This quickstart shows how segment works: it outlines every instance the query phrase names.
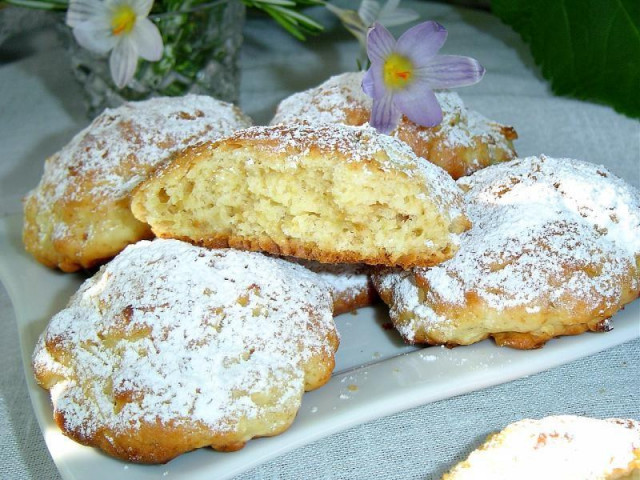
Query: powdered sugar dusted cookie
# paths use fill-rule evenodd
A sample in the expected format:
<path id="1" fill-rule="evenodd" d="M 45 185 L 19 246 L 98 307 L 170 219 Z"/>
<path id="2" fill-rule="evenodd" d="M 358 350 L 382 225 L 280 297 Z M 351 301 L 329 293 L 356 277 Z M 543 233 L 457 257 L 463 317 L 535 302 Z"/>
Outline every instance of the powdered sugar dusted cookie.
<path id="1" fill-rule="evenodd" d="M 339 338 L 333 322 L 331 296 L 328 288 L 319 284 L 314 274 L 300 266 L 257 253 L 228 250 L 209 250 L 174 240 L 142 241 L 129 247 L 83 284 L 65 309 L 53 317 L 34 351 L 33 366 L 38 383 L 51 391 L 55 420 L 65 434 L 83 444 L 98 447 L 112 455 L 135 462 L 161 463 L 194 448 L 209 446 L 219 450 L 238 450 L 252 437 L 276 435 L 288 428 L 297 413 L 303 392 L 323 385 L 331 375 Z"/>
<path id="2" fill-rule="evenodd" d="M 446 91 L 435 91 L 443 112 L 443 119 L 440 125 L 433 127 L 418 126 L 403 116 L 399 125 L 391 134 L 409 144 L 416 154 L 445 169 L 455 179 L 490 165 L 515 158 L 515 152 L 512 142 L 518 137 L 514 129 L 489 120 L 480 114 L 465 107 L 457 93 Z M 340 123 L 350 125 L 363 125 L 369 121 L 373 101 L 361 90 L 363 72 L 349 72 L 332 77 L 317 87 L 292 95 L 281 102 L 271 124 L 286 124 L 305 123 L 309 124 Z"/>
<path id="3" fill-rule="evenodd" d="M 289 257 L 289 260 L 294 261 L 304 266 L 318 275 L 322 281 L 326 282 L 332 293 L 334 304 L 334 316 L 353 311 L 359 308 L 370 305 L 379 299 L 369 275 L 373 272 L 372 267 L 361 264 L 327 264 L 313 261 L 297 260 Z"/>
<path id="4" fill-rule="evenodd" d="M 145 101 L 128 103 L 116 109 L 107 109 L 60 151 L 47 159 L 43 176 L 38 186 L 27 195 L 25 202 L 24 241 L 26 249 L 45 265 L 71 271 L 94 266 L 112 257 L 129 244 L 152 236 L 149 226 L 135 219 L 130 211 L 130 191 L 176 151 L 197 143 L 219 138 L 251 124 L 251 120 L 232 105 L 204 96 L 189 95 L 184 97 L 156 98 Z"/>
<path id="5" fill-rule="evenodd" d="M 481 479 L 504 480 L 536 480 L 540 479 L 553 480 L 631 480 L 640 478 L 640 423 L 634 420 L 610 419 L 604 420 L 574 416 L 552 416 L 537 420 L 522 420 L 509 425 L 502 431 L 489 437 L 486 442 L 444 476 L 442 480 L 474 480 Z"/>
<path id="6" fill-rule="evenodd" d="M 136 190 L 131 209 L 138 220 L 149 223 L 157 236 L 178 238 L 209 247 L 231 247 L 320 261 L 324 263 L 357 263 L 408 266 L 436 264 L 452 256 L 457 248 L 459 236 L 469 225 L 463 212 L 462 195 L 455 183 L 443 170 L 416 156 L 403 142 L 365 127 L 354 127 L 337 125 L 254 127 L 239 131 L 231 137 L 188 150 Z"/>
<path id="7" fill-rule="evenodd" d="M 429 269 L 418 268 L 407 272 L 390 271 L 375 277 L 374 282 L 384 301 L 389 304 L 392 321 L 408 342 L 453 345 L 473 343 L 492 335 L 498 344 L 527 349 L 541 346 L 554 336 L 609 330 L 609 318 L 627 303 L 638 297 L 640 290 L 640 193 L 602 167 L 576 160 L 541 157 L 528 158 L 490 167 L 457 182 L 466 191 L 465 198 L 473 228 L 463 235 L 459 251 L 451 260 Z"/>

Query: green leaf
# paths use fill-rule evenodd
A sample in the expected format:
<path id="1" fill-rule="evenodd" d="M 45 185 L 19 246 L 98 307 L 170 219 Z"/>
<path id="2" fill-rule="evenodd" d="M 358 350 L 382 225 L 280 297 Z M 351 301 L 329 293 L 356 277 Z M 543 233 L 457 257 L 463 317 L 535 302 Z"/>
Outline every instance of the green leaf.
<path id="1" fill-rule="evenodd" d="M 554 92 L 560 95 L 570 95 L 581 99 L 600 101 L 610 105 L 620 112 L 640 119 L 640 0 L 492 0 L 492 11 L 522 36 L 523 40 L 528 43 L 536 63 L 540 65 L 544 77 L 548 79 Z"/>
<path id="2" fill-rule="evenodd" d="M 302 41 L 306 39 L 306 35 L 320 33 L 325 27 L 306 15 L 295 10 L 309 6 L 322 5 L 322 0 L 242 0 L 245 5 L 250 8 L 255 8 L 263 11 L 274 19 L 280 25 L 293 36 Z"/>

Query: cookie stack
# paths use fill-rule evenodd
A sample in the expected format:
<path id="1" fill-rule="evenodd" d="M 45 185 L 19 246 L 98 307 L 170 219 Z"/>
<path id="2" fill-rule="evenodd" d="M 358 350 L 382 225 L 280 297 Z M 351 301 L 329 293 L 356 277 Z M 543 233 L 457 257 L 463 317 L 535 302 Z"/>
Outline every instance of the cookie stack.
<path id="1" fill-rule="evenodd" d="M 405 119 L 391 136 L 379 134 L 366 124 L 372 103 L 359 89 L 361 73 L 337 76 L 318 87 L 282 101 L 271 126 L 249 127 L 247 117 L 229 105 L 199 97 L 150 100 L 107 111 L 47 163 L 43 180 L 25 201 L 24 245 L 41 263 L 68 271 L 104 264 L 50 323 L 35 349 L 33 364 L 37 381 L 51 392 L 56 422 L 67 436 L 118 457 L 137 462 L 165 462 L 186 451 L 205 446 L 224 451 L 240 449 L 250 438 L 279 434 L 293 422 L 304 392 L 322 386 L 330 377 L 339 340 L 332 316 L 370 304 L 379 292 L 399 333 L 410 343 L 463 345 L 492 336 L 499 345 L 535 349 L 554 336 L 609 329 L 609 317 L 640 292 L 640 193 L 600 167 L 575 160 L 534 157 L 514 160 L 515 131 L 465 109 L 457 94 L 438 92 L 444 114 L 443 124 L 432 128 L 417 127 Z"/>

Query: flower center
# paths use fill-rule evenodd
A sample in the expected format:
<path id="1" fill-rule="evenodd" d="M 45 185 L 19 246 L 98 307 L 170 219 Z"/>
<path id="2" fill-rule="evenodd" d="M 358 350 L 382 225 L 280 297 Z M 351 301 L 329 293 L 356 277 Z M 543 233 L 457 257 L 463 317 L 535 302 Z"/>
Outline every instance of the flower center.
<path id="1" fill-rule="evenodd" d="M 383 80 L 388 89 L 402 89 L 404 88 L 413 81 L 414 66 L 409 59 L 396 53 L 391 53 L 384 62 L 383 69 Z"/>
<path id="2" fill-rule="evenodd" d="M 113 35 L 117 36 L 122 34 L 131 32 L 136 22 L 136 12 L 128 5 L 122 5 L 117 7 L 113 13 L 111 21 L 111 31 Z"/>

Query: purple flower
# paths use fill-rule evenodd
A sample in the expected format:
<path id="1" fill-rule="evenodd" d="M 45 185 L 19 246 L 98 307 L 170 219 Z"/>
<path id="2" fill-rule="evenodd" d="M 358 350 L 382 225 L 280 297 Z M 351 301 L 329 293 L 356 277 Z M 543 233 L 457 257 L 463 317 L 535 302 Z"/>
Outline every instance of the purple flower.
<path id="1" fill-rule="evenodd" d="M 367 53 L 372 65 L 365 75 L 362 84 L 364 92 L 373 99 L 370 124 L 382 133 L 390 133 L 398 124 L 403 113 L 413 123 L 429 127 L 437 125 L 442 121 L 442 111 L 432 89 L 450 88 L 475 84 L 482 79 L 485 70 L 475 59 L 461 56 L 437 55 L 447 36 L 447 30 L 437 22 L 429 21 L 417 25 L 408 30 L 396 41 L 390 32 L 378 22 L 369 30 L 367 37 Z"/>

